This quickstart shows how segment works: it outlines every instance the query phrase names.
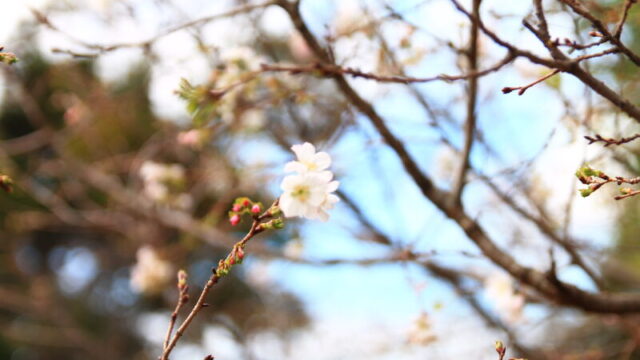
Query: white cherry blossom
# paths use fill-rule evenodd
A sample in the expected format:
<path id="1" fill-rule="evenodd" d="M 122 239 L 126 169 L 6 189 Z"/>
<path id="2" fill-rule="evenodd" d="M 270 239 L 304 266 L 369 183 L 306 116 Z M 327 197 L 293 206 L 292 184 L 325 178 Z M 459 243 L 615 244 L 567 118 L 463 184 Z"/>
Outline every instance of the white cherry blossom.
<path id="1" fill-rule="evenodd" d="M 296 155 L 298 161 L 291 161 L 285 165 L 285 172 L 296 172 L 284 178 L 281 184 L 282 194 L 279 205 L 286 217 L 303 217 L 309 219 L 317 219 L 326 222 L 329 218 L 328 210 L 332 209 L 339 199 L 334 193 L 339 185 L 339 181 L 332 181 L 333 173 L 327 170 L 331 163 L 331 157 L 325 152 L 316 152 L 314 145 L 307 143 L 292 146 L 292 150 Z"/>
<path id="2" fill-rule="evenodd" d="M 304 144 L 295 145 L 291 146 L 293 151 L 296 155 L 298 161 L 291 161 L 285 165 L 285 172 L 294 172 L 303 173 L 309 171 L 322 171 L 329 168 L 331 164 L 331 159 L 328 153 L 324 152 L 316 152 L 315 147 L 306 141 Z"/>

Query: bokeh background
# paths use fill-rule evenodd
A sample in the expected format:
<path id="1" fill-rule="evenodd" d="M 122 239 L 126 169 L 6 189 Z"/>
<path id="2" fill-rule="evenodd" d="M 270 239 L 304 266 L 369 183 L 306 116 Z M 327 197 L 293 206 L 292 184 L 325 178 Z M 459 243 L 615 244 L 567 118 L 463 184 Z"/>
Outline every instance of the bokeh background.
<path id="1" fill-rule="evenodd" d="M 637 324 L 631 319 L 591 315 L 551 304 L 511 282 L 475 248 L 460 229 L 426 200 L 372 126 L 345 100 L 331 80 L 307 74 L 267 73 L 252 79 L 246 74 L 264 63 L 310 64 L 314 58 L 283 9 L 247 0 L 104 0 L 0 1 L 0 44 L 20 58 L 19 64 L 0 67 L 0 172 L 14 178 L 15 190 L 0 197 L 0 359 L 23 360 L 75 359 L 157 359 L 175 298 L 175 271 L 186 268 L 194 297 L 216 263 L 247 230 L 247 223 L 231 228 L 226 217 L 234 198 L 245 195 L 269 205 L 279 195 L 284 163 L 293 159 L 289 146 L 306 141 L 331 154 L 342 200 L 326 223 L 295 219 L 288 221 L 285 229 L 258 237 L 247 247 L 247 260 L 213 289 L 209 304 L 171 356 L 175 359 L 200 359 L 211 352 L 217 359 L 347 359 L 496 358 L 493 341 L 500 339 L 524 355 L 558 359 L 640 359 Z M 609 136 L 634 134 L 639 128 L 569 76 L 557 75 L 520 96 L 501 94 L 500 88 L 532 82 L 547 70 L 520 60 L 480 80 L 477 139 L 471 157 L 473 172 L 462 196 L 466 210 L 523 263 L 542 270 L 550 266 L 550 248 L 556 259 L 559 277 L 584 289 L 595 289 L 594 282 L 561 249 L 550 244 L 541 228 L 519 215 L 509 201 L 542 219 L 560 236 L 578 240 L 574 244 L 610 290 L 638 291 L 640 287 L 638 200 L 614 201 L 609 188 L 582 200 L 574 173 L 584 162 L 620 174 L 638 174 L 637 145 L 606 149 L 588 144 L 581 136 L 601 132 Z M 468 41 L 468 22 L 448 1 L 386 0 L 304 0 L 301 12 L 316 35 L 331 44 L 337 63 L 377 73 L 422 76 L 464 73 L 466 66 L 461 50 Z M 451 188 L 463 138 L 465 82 L 436 82 L 417 85 L 387 84 L 351 78 L 355 90 L 372 103 L 428 175 L 442 188 Z M 544 49 L 520 23 L 533 12 L 529 1 L 483 0 L 484 21 L 509 41 L 540 52 Z M 589 63 L 590 70 L 634 101 L 638 99 L 637 70 L 621 58 L 605 58 Z M 550 0 L 549 26 L 556 37 L 588 41 L 587 26 Z M 593 11 L 611 24 L 618 20 L 620 1 L 590 1 Z M 499 62 L 503 52 L 484 38 L 480 40 L 480 68 Z M 638 49 L 639 13 L 634 8 L 624 34 L 625 41 Z M 209 89 L 241 82 L 218 103 L 201 98 Z M 402 259 L 406 250 L 421 254 L 419 259 Z"/>

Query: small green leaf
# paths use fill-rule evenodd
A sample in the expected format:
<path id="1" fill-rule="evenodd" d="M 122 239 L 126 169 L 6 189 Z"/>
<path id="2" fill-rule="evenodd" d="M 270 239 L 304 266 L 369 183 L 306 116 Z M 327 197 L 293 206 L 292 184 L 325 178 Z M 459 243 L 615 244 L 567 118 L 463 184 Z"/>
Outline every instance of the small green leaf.
<path id="1" fill-rule="evenodd" d="M 593 193 L 593 189 L 589 188 L 584 188 L 586 189 L 580 189 L 579 191 L 582 197 L 587 197 Z"/>

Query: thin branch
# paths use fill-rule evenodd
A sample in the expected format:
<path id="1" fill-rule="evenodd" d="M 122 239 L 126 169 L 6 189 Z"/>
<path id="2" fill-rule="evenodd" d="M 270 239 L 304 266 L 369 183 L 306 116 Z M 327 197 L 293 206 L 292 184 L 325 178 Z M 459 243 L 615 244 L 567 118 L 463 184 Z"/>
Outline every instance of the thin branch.
<path id="1" fill-rule="evenodd" d="M 255 217 L 250 229 L 243 239 L 234 245 L 231 251 L 224 260 L 220 260 L 217 268 L 212 268 L 212 274 L 208 280 L 199 296 L 197 301 L 188 315 L 177 330 L 174 336 L 165 346 L 162 354 L 159 360 L 168 360 L 170 354 L 182 336 L 199 312 L 204 308 L 208 306 L 205 302 L 208 294 L 212 288 L 221 278 L 227 274 L 233 265 L 241 261 L 244 256 L 244 248 L 249 241 L 258 234 L 266 230 L 262 221 L 271 217 L 270 210 L 266 210 L 262 215 Z M 277 199 L 270 208 L 279 204 Z"/>
<path id="2" fill-rule="evenodd" d="M 501 90 L 503 94 L 507 94 L 513 91 L 518 90 L 518 95 L 520 96 L 524 94 L 528 89 L 552 77 L 560 72 L 560 71 L 556 69 L 549 73 L 550 74 L 545 75 L 538 79 L 526 85 L 517 87 L 505 87 Z"/>
<path id="3" fill-rule="evenodd" d="M 80 53 L 65 49 L 54 48 L 51 52 L 67 54 L 75 57 L 86 58 L 95 58 L 105 53 L 121 49 L 130 48 L 147 48 L 162 38 L 179 31 L 221 19 L 235 16 L 274 5 L 277 2 L 272 0 L 257 4 L 250 4 L 238 7 L 225 12 L 196 19 L 170 28 L 148 39 L 139 42 L 117 43 L 107 45 L 93 44 L 77 38 L 63 31 L 49 20 L 44 14 L 32 9 L 32 11 L 38 22 L 52 30 L 62 34 L 74 42 L 90 50 L 96 51 L 96 53 Z"/>
<path id="4" fill-rule="evenodd" d="M 525 57 L 530 61 L 536 64 L 547 66 L 548 68 L 555 69 L 572 74 L 594 91 L 606 99 L 635 120 L 640 122 L 640 108 L 636 106 L 621 96 L 609 87 L 603 82 L 599 80 L 579 66 L 579 59 L 573 59 L 567 58 L 563 60 L 546 59 L 538 56 L 530 52 L 519 48 L 503 40 L 492 31 L 487 28 L 480 19 L 478 19 L 479 27 L 492 41 L 510 51 L 517 56 Z M 458 10 L 471 20 L 475 18 L 456 0 L 450 0 Z M 573 0 L 560 0 L 564 2 L 573 2 Z M 534 31 L 537 37 L 539 32 Z"/>
<path id="5" fill-rule="evenodd" d="M 588 140 L 590 145 L 597 142 L 603 142 L 605 147 L 612 145 L 621 145 L 635 140 L 640 138 L 640 133 L 639 133 L 629 137 L 624 137 L 619 139 L 602 137 L 601 135 L 597 134 L 593 136 L 587 135 L 583 137 Z"/>
<path id="6" fill-rule="evenodd" d="M 169 344 L 174 327 L 179 313 L 181 309 L 189 300 L 187 280 L 187 273 L 182 270 L 178 272 L 178 280 L 177 284 L 178 290 L 178 298 L 175 309 L 171 315 L 169 324 L 163 345 L 163 350 L 166 350 Z"/>
<path id="7" fill-rule="evenodd" d="M 454 180 L 451 195 L 451 201 L 456 204 L 460 204 L 462 192 L 466 182 L 467 171 L 469 167 L 471 151 L 472 149 L 477 118 L 476 109 L 478 93 L 478 78 L 470 78 L 468 84 L 466 118 L 464 128 L 464 134 L 465 138 L 461 158 L 461 162 L 458 171 Z M 472 21 L 470 32 L 470 42 L 468 51 L 466 53 L 470 72 L 473 73 L 477 71 L 478 65 L 478 45 L 480 10 L 481 0 L 474 0 L 472 13 L 473 17 L 477 21 Z"/>
<path id="8" fill-rule="evenodd" d="M 515 56 L 508 54 L 505 58 L 493 66 L 481 71 L 473 71 L 467 74 L 453 75 L 443 74 L 431 77 L 413 77 L 392 75 L 390 76 L 379 75 L 362 71 L 354 68 L 346 67 L 341 67 L 337 65 L 326 63 L 316 63 L 309 65 L 289 65 L 267 64 L 261 64 L 262 71 L 269 72 L 287 72 L 293 74 L 309 73 L 316 74 L 320 76 L 331 77 L 338 75 L 348 75 L 357 78 L 362 78 L 384 83 L 399 83 L 403 84 L 418 83 L 425 83 L 437 81 L 441 81 L 450 82 L 454 81 L 476 79 L 497 71 L 514 60 Z"/>
<path id="9" fill-rule="evenodd" d="M 622 16 L 620 20 L 617 25 L 613 35 L 616 39 L 620 39 L 623 29 L 623 28 L 628 16 L 630 8 L 636 3 L 637 3 L 637 0 L 626 0 L 624 7 Z"/>
<path id="10" fill-rule="evenodd" d="M 589 12 L 581 3 L 576 0 L 558 0 L 568 6 L 577 14 L 588 20 L 596 29 L 600 34 L 624 53 L 635 65 L 640 66 L 640 56 L 624 45 L 618 36 L 616 36 L 618 30 L 622 30 L 623 21 L 619 23 L 616 29 L 616 34 L 612 34 L 608 29 L 607 26 Z M 626 22 L 626 13 L 635 1 L 626 1 L 623 18 Z"/>
<path id="11" fill-rule="evenodd" d="M 546 274 L 520 264 L 508 253 L 497 247 L 477 221 L 468 216 L 460 206 L 448 206 L 446 193 L 436 187 L 431 180 L 420 169 L 401 141 L 390 131 L 385 122 L 372 105 L 360 97 L 341 74 L 335 74 L 333 78 L 344 95 L 353 105 L 369 119 L 374 127 L 400 159 L 406 171 L 424 195 L 448 217 L 455 221 L 467 235 L 491 261 L 500 266 L 518 280 L 535 289 L 547 298 L 557 302 L 581 308 L 588 311 L 606 313 L 621 313 L 640 312 L 640 296 L 636 294 L 621 294 L 593 293 L 582 290 L 573 285 L 559 281 L 551 283 Z M 300 32 L 312 51 L 322 62 L 331 63 L 328 55 L 304 22 L 297 5 L 284 0 L 277 3 L 288 13 L 296 29 Z M 551 64 L 551 68 L 556 68 L 557 61 L 543 59 L 514 47 L 493 34 L 495 40 L 511 48 L 521 55 L 544 64 Z M 479 19 L 477 24 L 483 32 L 488 33 Z M 461 7 L 456 0 L 451 0 L 456 4 L 472 18 L 474 17 Z M 640 119 L 640 109 L 638 109 L 638 119 Z"/>

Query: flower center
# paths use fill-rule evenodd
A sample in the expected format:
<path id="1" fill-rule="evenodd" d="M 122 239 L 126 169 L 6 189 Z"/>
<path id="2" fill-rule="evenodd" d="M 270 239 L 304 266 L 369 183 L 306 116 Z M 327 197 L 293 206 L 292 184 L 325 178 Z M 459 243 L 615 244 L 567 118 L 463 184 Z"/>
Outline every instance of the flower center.
<path id="1" fill-rule="evenodd" d="M 309 186 L 300 185 L 296 187 L 295 187 L 291 193 L 292 198 L 293 197 L 298 198 L 299 201 L 304 202 L 309 198 L 310 193 Z"/>
<path id="2" fill-rule="evenodd" d="M 310 171 L 314 171 L 318 168 L 317 167 L 316 163 L 312 162 L 305 162 L 304 164 L 308 169 Z"/>

